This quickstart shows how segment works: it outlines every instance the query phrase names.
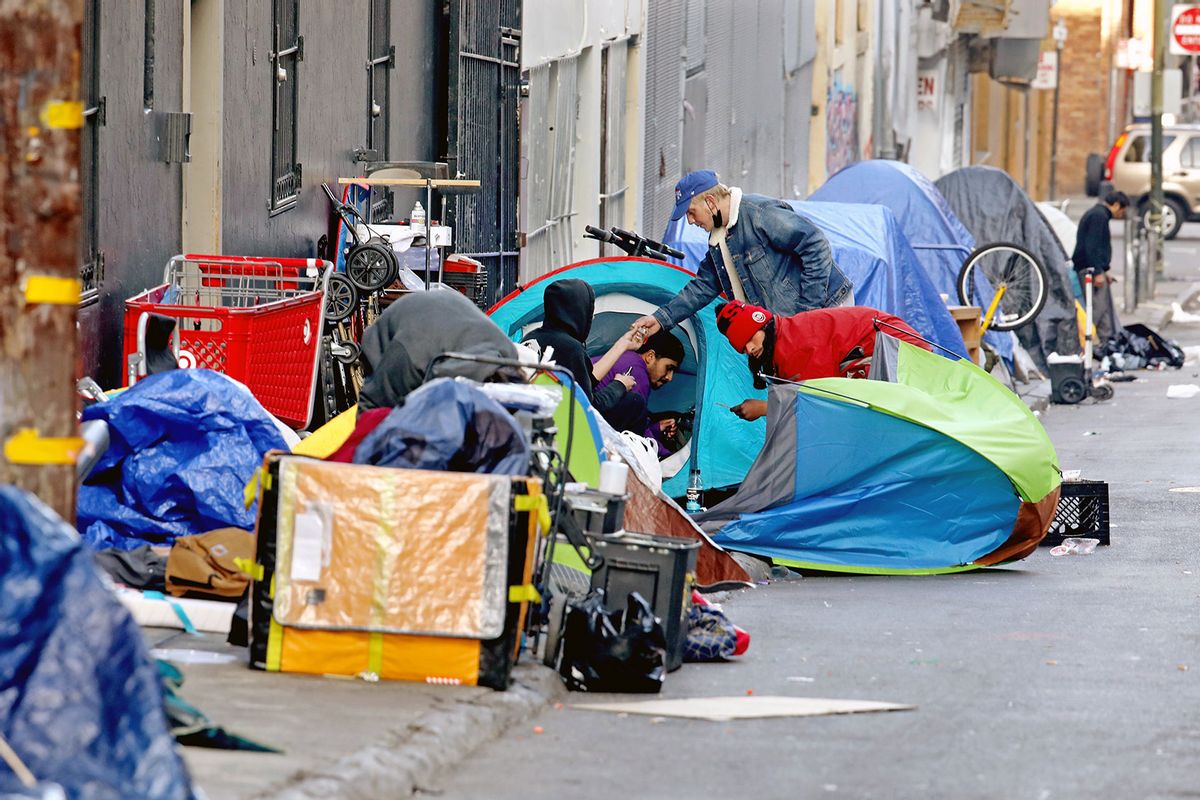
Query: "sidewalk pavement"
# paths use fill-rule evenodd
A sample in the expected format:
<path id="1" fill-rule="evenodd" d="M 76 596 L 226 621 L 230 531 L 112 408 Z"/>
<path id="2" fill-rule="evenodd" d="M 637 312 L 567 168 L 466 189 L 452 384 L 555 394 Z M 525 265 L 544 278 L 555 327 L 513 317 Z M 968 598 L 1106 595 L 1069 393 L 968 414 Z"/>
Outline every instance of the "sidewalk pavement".
<path id="1" fill-rule="evenodd" d="M 370 800 L 407 795 L 508 728 L 538 713 L 564 691 L 557 676 L 524 653 L 507 693 L 479 687 L 453 687 L 383 681 L 373 683 L 351 678 L 266 673 L 246 668 L 246 649 L 228 646 L 221 635 L 171 636 L 180 632 L 144 628 L 148 644 L 172 637 L 163 648 L 235 655 L 237 661 L 221 664 L 178 664 L 186 676 L 180 694 L 229 731 L 284 752 L 268 753 L 187 747 L 182 751 L 196 784 L 212 800 L 275 798 L 279 800 Z"/>

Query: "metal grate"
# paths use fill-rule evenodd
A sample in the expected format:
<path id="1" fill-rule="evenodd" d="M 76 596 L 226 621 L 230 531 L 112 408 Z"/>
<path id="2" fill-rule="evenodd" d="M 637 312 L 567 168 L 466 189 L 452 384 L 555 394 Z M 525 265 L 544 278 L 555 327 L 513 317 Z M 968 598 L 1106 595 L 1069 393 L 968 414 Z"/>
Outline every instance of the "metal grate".
<path id="1" fill-rule="evenodd" d="M 447 161 L 456 177 L 482 180 L 482 192 L 449 198 L 448 218 L 455 229 L 456 250 L 486 264 L 489 277 L 489 295 L 492 300 L 515 287 L 517 264 L 516 236 L 519 171 L 518 144 L 518 111 L 520 80 L 521 0 L 493 0 L 489 2 L 449 0 L 449 24 Z"/>
<path id="2" fill-rule="evenodd" d="M 642 224 L 643 230 L 662 231 L 668 221 L 674 200 L 674 186 L 680 177 L 684 71 L 682 58 L 685 26 L 684 0 L 657 0 L 649 5 L 646 29 L 646 107 Z"/>
<path id="3" fill-rule="evenodd" d="M 603 51 L 602 66 L 602 127 L 600 227 L 606 229 L 614 226 L 627 227 L 629 222 L 625 219 L 627 189 L 626 173 L 625 126 L 626 83 L 628 57 L 628 39 L 610 43 Z M 602 254 L 615 254 L 615 248 L 610 253 L 602 246 Z"/>
<path id="4" fill-rule="evenodd" d="M 269 59 L 271 74 L 273 101 L 272 124 L 272 179 L 270 208 L 273 213 L 285 210 L 296 204 L 301 184 L 301 169 L 296 160 L 298 86 L 298 62 L 302 60 L 303 40 L 299 33 L 299 0 L 273 0 L 273 44 Z"/>

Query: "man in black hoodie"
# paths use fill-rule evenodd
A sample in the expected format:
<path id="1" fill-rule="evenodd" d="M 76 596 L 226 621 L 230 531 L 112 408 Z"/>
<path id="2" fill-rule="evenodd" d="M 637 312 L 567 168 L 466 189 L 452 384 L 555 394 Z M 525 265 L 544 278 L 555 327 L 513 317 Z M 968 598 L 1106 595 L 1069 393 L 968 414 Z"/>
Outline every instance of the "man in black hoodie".
<path id="1" fill-rule="evenodd" d="M 563 279 L 551 283 L 544 291 L 544 321 L 542 327 L 529 334 L 524 340 L 536 342 L 544 353 L 549 346 L 553 348 L 553 360 L 572 375 L 578 387 L 601 414 L 614 406 L 631 387 L 633 382 L 628 376 L 620 376 L 598 393 L 594 391 L 597 375 L 604 376 L 619 357 L 629 349 L 636 347 L 632 332 L 626 332 L 594 366 L 589 358 L 585 346 L 594 317 L 595 299 L 594 289 L 584 281 L 577 279 Z"/>

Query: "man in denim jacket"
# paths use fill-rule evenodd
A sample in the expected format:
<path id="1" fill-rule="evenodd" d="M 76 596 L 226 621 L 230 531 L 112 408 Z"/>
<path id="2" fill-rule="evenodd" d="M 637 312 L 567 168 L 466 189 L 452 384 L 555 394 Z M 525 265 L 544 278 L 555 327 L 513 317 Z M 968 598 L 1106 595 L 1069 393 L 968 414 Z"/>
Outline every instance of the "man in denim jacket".
<path id="1" fill-rule="evenodd" d="M 834 263 L 829 243 L 821 230 L 782 201 L 759 195 L 743 194 L 740 189 L 725 186 L 711 169 L 689 173 L 676 185 L 676 204 L 671 220 L 687 217 L 688 223 L 700 226 L 710 233 L 708 251 L 695 277 L 673 299 L 653 313 L 637 320 L 633 326 L 651 335 L 659 330 L 667 330 L 687 319 L 722 293 L 728 298 L 764 307 L 780 317 L 814 309 L 854 305 L 853 285 Z"/>

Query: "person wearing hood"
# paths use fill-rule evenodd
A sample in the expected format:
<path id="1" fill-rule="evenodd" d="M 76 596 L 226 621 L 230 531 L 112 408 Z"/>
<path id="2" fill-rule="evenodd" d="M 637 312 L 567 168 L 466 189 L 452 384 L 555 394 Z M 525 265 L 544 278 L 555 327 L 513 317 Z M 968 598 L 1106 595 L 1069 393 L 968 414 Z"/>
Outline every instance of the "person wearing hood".
<path id="1" fill-rule="evenodd" d="M 634 380 L 626 376 L 621 380 L 605 384 L 603 390 L 597 391 L 596 384 L 626 351 L 635 347 L 634 332 L 627 331 L 594 366 L 587 354 L 586 345 L 594 317 L 595 291 L 589 284 L 579 279 L 565 279 L 551 283 L 544 291 L 544 320 L 542 326 L 525 337 L 524 342 L 536 342 L 544 353 L 552 346 L 554 362 L 570 373 L 577 386 L 602 415 L 617 404 L 626 392 L 634 388 Z"/>
<path id="2" fill-rule="evenodd" d="M 814 310 L 779 318 L 765 308 L 731 300 L 717 308 L 717 326 L 737 352 L 747 354 L 756 388 L 766 388 L 765 376 L 795 382 L 828 377 L 867 378 L 874 351 L 876 334 L 880 331 L 930 351 L 931 347 L 915 330 L 899 317 L 871 307 L 853 306 Z M 766 400 L 747 399 L 731 410 L 743 420 L 754 420 L 766 414 Z"/>

